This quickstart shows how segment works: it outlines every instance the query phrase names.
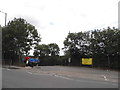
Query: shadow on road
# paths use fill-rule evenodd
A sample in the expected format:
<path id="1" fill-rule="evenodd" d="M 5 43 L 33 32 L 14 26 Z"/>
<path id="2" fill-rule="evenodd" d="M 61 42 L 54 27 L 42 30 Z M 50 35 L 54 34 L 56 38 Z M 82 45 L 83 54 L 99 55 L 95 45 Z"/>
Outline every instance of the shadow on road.
<path id="1" fill-rule="evenodd" d="M 21 69 L 19 67 L 13 66 L 2 66 L 2 68 L 14 69 Z"/>
<path id="2" fill-rule="evenodd" d="M 20 68 L 14 67 L 10 67 L 7 69 L 18 69 Z"/>

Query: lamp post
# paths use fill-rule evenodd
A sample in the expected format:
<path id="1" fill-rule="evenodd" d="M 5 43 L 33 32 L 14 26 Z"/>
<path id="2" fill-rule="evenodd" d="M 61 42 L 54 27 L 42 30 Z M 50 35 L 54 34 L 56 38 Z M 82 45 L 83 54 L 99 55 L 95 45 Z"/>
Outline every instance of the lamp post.
<path id="1" fill-rule="evenodd" d="M 7 17 L 7 13 L 0 11 L 0 12 L 5 14 L 5 27 L 6 25 Z"/>
<path id="2" fill-rule="evenodd" d="M 5 14 L 5 27 L 6 25 L 7 17 L 7 13 L 0 11 L 1 13 Z M 3 52 L 3 61 L 4 59 L 4 50 Z M 5 63 L 4 62 L 4 64 L 5 64 Z"/>

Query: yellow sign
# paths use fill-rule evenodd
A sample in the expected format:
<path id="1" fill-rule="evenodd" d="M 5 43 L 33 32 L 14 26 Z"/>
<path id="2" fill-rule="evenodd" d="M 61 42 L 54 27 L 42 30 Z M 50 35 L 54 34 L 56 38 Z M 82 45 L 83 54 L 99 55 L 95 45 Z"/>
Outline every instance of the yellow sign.
<path id="1" fill-rule="evenodd" d="M 92 65 L 92 58 L 82 58 L 82 64 L 85 65 Z"/>

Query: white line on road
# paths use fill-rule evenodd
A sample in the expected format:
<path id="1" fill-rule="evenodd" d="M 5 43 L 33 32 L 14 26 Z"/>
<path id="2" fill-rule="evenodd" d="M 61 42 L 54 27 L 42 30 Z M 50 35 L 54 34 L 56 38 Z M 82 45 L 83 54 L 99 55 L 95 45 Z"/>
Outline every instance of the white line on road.
<path id="1" fill-rule="evenodd" d="M 106 82 L 108 80 L 105 75 L 102 75 Z"/>
<path id="2" fill-rule="evenodd" d="M 9 70 L 11 69 L 6 69 Z"/>
<path id="3" fill-rule="evenodd" d="M 72 78 L 64 77 L 64 76 L 60 76 L 60 75 L 54 75 L 55 77 L 59 77 L 64 79 L 67 79 L 67 80 L 74 80 L 74 81 L 78 81 L 78 82 L 87 82 L 87 83 L 90 82 L 91 83 L 91 81 L 85 81 L 85 80 L 76 80 L 76 79 L 71 79 Z M 104 76 L 105 80 L 108 80 L 105 75 L 101 75 Z M 102 84 L 110 84 L 106 82 L 102 82 Z M 95 82 L 95 83 L 98 83 L 101 84 L 101 82 Z M 117 84 L 111 84 L 116 86 Z M 93 83 L 94 83 L 94 82 Z"/>
<path id="4" fill-rule="evenodd" d="M 32 72 L 27 72 L 30 74 L 32 74 Z"/>
<path id="5" fill-rule="evenodd" d="M 44 74 L 37 73 L 27 72 L 27 73 L 35 75 L 47 75 L 52 76 L 52 74 L 42 73 Z"/>
<path id="6" fill-rule="evenodd" d="M 45 73 L 42 74 L 38 73 L 34 73 L 34 75 L 48 75 L 53 76 L 50 74 L 43 74 Z"/>
<path id="7" fill-rule="evenodd" d="M 73 80 L 73 79 L 65 77 L 58 75 L 53 75 L 56 77 L 65 78 L 63 79 Z"/>
<path id="8" fill-rule="evenodd" d="M 84 80 L 76 80 L 76 79 L 68 78 L 68 77 L 62 76 L 58 74 L 58 75 L 54 73 L 51 74 L 45 73 L 44 74 L 40 74 L 40 73 L 32 73 L 32 72 L 26 72 L 30 74 L 33 74 L 33 75 L 49 75 L 49 76 L 54 76 L 59 78 L 67 79 L 67 80 L 73 80 L 73 81 L 77 81 L 77 82 L 89 82 Z M 108 80 L 105 75 L 100 75 L 103 76 L 103 77 L 105 80 Z M 102 82 L 102 84 L 109 84 L 107 82 Z M 112 84 L 112 85 L 117 86 L 117 84 Z M 95 83 L 100 83 L 101 84 L 101 82 L 95 82 Z M 89 81 L 91 83 L 91 81 Z M 94 83 L 94 82 L 93 83 Z"/>

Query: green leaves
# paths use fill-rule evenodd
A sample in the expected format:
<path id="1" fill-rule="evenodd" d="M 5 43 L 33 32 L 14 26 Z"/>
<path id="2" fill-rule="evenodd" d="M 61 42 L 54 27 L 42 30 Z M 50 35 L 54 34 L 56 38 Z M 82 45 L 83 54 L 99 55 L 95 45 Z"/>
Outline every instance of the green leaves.
<path id="1" fill-rule="evenodd" d="M 48 44 L 48 46 L 50 53 L 51 56 L 55 56 L 59 55 L 59 50 L 60 52 L 59 46 L 55 43 L 50 43 L 52 44 Z"/>
<path id="2" fill-rule="evenodd" d="M 72 51 L 71 54 L 78 52 L 77 53 L 81 54 L 79 53 L 85 52 L 85 51 L 84 47 L 85 49 L 89 43 L 88 40 L 88 35 L 90 34 L 86 33 L 78 32 L 80 33 L 69 33 L 67 37 L 64 42 L 65 49 L 64 47 L 64 49 Z M 76 52 L 75 52 L 75 51 L 76 51 Z"/>
<path id="3" fill-rule="evenodd" d="M 97 31 L 93 31 L 93 36 L 96 37 L 91 39 L 93 39 L 92 42 L 93 40 L 95 41 L 91 43 L 96 47 L 93 48 L 100 48 L 97 50 L 101 51 L 98 53 L 103 53 L 105 55 L 109 54 L 113 54 L 117 52 L 116 51 L 118 46 L 118 39 L 117 41 L 118 37 L 117 39 L 118 35 L 118 31 L 120 30 L 117 30 L 113 28 L 114 29 L 109 28 L 105 29 L 104 29 L 100 31 L 95 32 Z"/>
<path id="4" fill-rule="evenodd" d="M 35 47 L 34 55 L 37 56 L 45 57 L 46 56 L 54 56 L 59 55 L 59 51 L 60 51 L 59 47 L 56 43 L 52 43 L 47 45 L 45 44 L 39 45 Z"/>
<path id="5" fill-rule="evenodd" d="M 99 30 L 97 29 L 92 31 L 84 32 L 73 33 L 69 33 L 67 37 L 64 41 L 64 47 L 65 53 L 67 57 L 71 57 L 74 61 L 77 57 L 78 63 L 80 59 L 80 57 L 97 57 L 97 62 L 101 63 L 100 62 L 101 58 L 98 58 L 102 56 L 105 59 L 102 61 L 107 62 L 107 58 L 105 57 L 108 57 L 109 54 L 109 57 L 113 58 L 113 59 L 117 57 L 114 57 L 120 55 L 120 48 L 119 50 L 120 44 L 120 30 L 115 28 L 112 28 L 108 27 L 107 29 Z M 112 61 L 111 63 L 115 62 L 116 61 Z"/>
<path id="6" fill-rule="evenodd" d="M 14 51 L 14 55 L 16 55 L 17 53 L 17 56 L 19 51 L 19 53 L 28 55 L 29 53 L 29 51 L 31 48 L 32 47 L 39 43 L 41 40 L 40 36 L 38 34 L 37 29 L 35 29 L 35 27 L 29 23 L 27 23 L 27 21 L 21 18 L 16 19 L 15 17 L 14 20 L 10 21 L 9 22 L 7 26 L 2 29 L 3 40 L 2 44 L 3 42 L 3 51 L 5 52 Z"/>

